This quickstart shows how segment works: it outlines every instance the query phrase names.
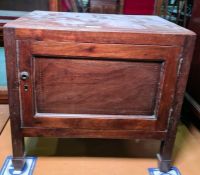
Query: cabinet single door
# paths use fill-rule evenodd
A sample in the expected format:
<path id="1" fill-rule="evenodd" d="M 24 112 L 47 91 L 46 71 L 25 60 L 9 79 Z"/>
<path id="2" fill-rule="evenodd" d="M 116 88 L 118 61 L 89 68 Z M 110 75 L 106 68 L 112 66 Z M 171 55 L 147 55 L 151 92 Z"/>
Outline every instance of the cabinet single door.
<path id="1" fill-rule="evenodd" d="M 17 41 L 19 51 L 17 56 L 19 63 L 20 99 L 22 126 L 25 127 L 67 128 L 81 129 L 144 130 L 165 130 L 170 116 L 173 99 L 175 90 L 180 58 L 180 52 L 181 48 L 174 46 L 134 45 L 112 44 L 84 43 L 43 41 Z"/>

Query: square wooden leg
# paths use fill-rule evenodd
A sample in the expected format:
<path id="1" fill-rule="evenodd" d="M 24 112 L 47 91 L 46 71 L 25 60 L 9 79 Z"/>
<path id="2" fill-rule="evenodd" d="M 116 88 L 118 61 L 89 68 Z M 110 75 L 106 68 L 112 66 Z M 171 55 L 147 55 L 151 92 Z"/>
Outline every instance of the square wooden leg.
<path id="1" fill-rule="evenodd" d="M 12 143 L 13 157 L 12 162 L 14 169 L 19 171 L 22 170 L 25 164 L 25 155 L 24 142 L 24 138 L 21 132 L 20 131 L 19 126 L 18 128 L 12 117 L 11 118 L 11 125 L 12 139 Z"/>
<path id="2" fill-rule="evenodd" d="M 12 162 L 14 169 L 19 171 L 22 170 L 25 164 L 25 158 L 23 157 L 19 158 L 21 157 L 13 157 Z"/>
<path id="3" fill-rule="evenodd" d="M 159 154 L 157 154 L 158 163 L 158 167 L 161 172 L 165 172 L 165 173 L 169 171 L 170 171 L 171 167 L 171 160 L 166 160 L 162 159 L 161 155 Z"/>

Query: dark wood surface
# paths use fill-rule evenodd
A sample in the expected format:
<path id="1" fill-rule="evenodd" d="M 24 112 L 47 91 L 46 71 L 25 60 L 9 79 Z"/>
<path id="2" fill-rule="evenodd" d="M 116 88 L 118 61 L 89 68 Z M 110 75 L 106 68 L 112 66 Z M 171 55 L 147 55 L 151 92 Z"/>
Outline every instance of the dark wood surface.
<path id="1" fill-rule="evenodd" d="M 151 16 L 129 16 L 113 15 L 42 12 L 37 11 L 5 25 L 5 38 L 7 62 L 9 99 L 11 114 L 11 122 L 12 130 L 14 163 L 16 170 L 23 166 L 23 136 L 41 136 L 105 138 L 141 138 L 145 139 L 152 138 L 162 140 L 161 150 L 159 156 L 159 167 L 161 171 L 167 172 L 171 166 L 171 158 L 175 135 L 191 60 L 195 37 L 194 33 L 157 17 Z M 19 79 L 23 72 L 24 77 L 29 74 L 26 80 Z"/>
<path id="2" fill-rule="evenodd" d="M 142 128 L 154 130 L 158 129 L 163 130 L 166 128 L 168 117 L 168 112 L 170 108 L 170 103 L 173 99 L 173 85 L 176 80 L 176 76 L 172 76 L 171 73 L 176 74 L 176 70 L 179 63 L 178 59 L 178 55 L 180 51 L 180 47 L 160 46 L 140 46 L 120 44 L 112 44 L 53 42 L 24 42 L 19 42 L 19 49 L 26 48 L 23 52 L 19 54 L 21 62 L 20 67 L 21 70 L 26 70 L 30 73 L 35 71 L 33 77 L 31 73 L 30 78 L 26 81 L 22 81 L 21 86 L 21 91 L 26 97 L 23 102 L 27 111 L 31 116 L 34 112 L 37 117 L 24 117 L 24 125 L 29 126 L 65 127 L 88 128 L 108 128 L 113 129 L 122 128 L 127 129 Z M 24 92 L 24 83 L 29 86 L 29 93 Z M 115 124 L 114 116 L 108 116 L 117 114 L 119 124 Z M 35 57 L 30 60 L 30 55 L 43 55 L 43 57 Z M 57 93 L 52 96 L 52 85 Z M 26 99 L 34 99 L 35 106 L 31 105 L 31 101 Z M 66 96 L 66 98 L 58 100 L 58 97 Z M 89 114 L 84 116 L 80 115 L 72 116 L 75 114 Z M 136 75 L 138 71 L 142 71 L 140 76 Z M 169 51 L 173 51 L 173 55 L 169 55 Z M 40 110 L 47 107 L 46 112 Z M 164 71 L 170 72 L 163 76 Z M 51 120 L 55 120 L 58 117 L 56 124 Z M 89 123 L 84 119 L 89 117 Z M 127 66 L 125 72 L 123 65 Z M 43 68 L 43 63 L 48 66 Z M 73 70 L 76 74 L 73 78 Z M 152 110 L 148 112 L 145 108 Z M 128 121 L 120 120 L 124 118 Z M 159 99 L 160 104 L 156 103 Z M 35 82 L 32 87 L 32 81 Z M 64 117 L 63 114 L 69 115 Z M 57 57 L 49 57 L 49 55 Z M 80 77 L 84 74 L 84 78 Z M 34 87 L 34 92 L 31 91 Z M 47 101 L 47 98 L 52 98 Z M 98 126 L 96 119 L 98 119 Z M 38 68 L 43 70 L 42 72 Z"/>
<path id="3" fill-rule="evenodd" d="M 112 115 L 120 114 L 119 115 L 133 114 L 136 115 L 154 115 L 155 104 L 157 91 L 157 87 L 160 77 L 161 64 L 152 62 L 146 64 L 139 62 L 103 60 L 95 60 L 71 58 L 44 58 L 36 57 L 34 66 L 35 76 L 35 94 L 38 113 L 88 114 L 95 114 Z M 139 77 L 129 78 L 141 70 L 144 72 Z M 56 90 L 57 94 L 53 94 Z M 64 95 L 68 98 L 63 98 Z"/>
<path id="4" fill-rule="evenodd" d="M 12 29 L 11 29 L 4 30 L 4 32 L 5 52 L 6 56 L 6 63 L 8 82 L 7 81 L 8 88 L 9 108 L 10 113 L 11 129 L 12 143 L 14 160 L 13 158 L 13 165 L 16 170 L 21 170 L 25 162 L 23 158 L 24 156 L 24 140 L 23 135 L 21 131 L 20 110 L 19 106 L 20 102 L 19 91 L 19 83 L 17 69 L 18 71 L 16 56 L 16 50 L 17 52 L 14 30 Z"/>
<path id="5" fill-rule="evenodd" d="M 189 37 L 191 36 L 187 36 L 185 39 L 184 48 L 182 52 L 181 57 L 183 60 L 181 61 L 181 65 L 179 68 L 179 75 L 177 79 L 175 97 L 173 104 L 173 106 L 170 117 L 167 130 L 168 130 L 167 134 L 161 145 L 160 153 L 158 157 L 159 161 L 159 168 L 165 171 L 170 168 L 171 160 L 171 156 L 173 151 L 173 147 L 176 135 L 177 125 L 179 121 L 182 104 L 187 81 L 193 54 L 194 47 L 195 45 L 195 41 L 196 37 L 195 36 Z"/>
<path id="6" fill-rule="evenodd" d="M 57 136 L 64 138 L 98 138 L 103 139 L 101 138 L 110 139 L 151 139 L 162 140 L 165 136 L 166 138 L 166 131 L 146 131 L 146 132 L 142 130 L 101 130 L 81 129 L 73 129 L 59 128 L 55 129 L 47 128 L 36 128 L 38 129 L 28 127 L 24 127 L 23 129 L 22 127 L 22 133 L 28 137 L 59 137 Z M 106 138 L 105 136 L 106 134 Z"/>

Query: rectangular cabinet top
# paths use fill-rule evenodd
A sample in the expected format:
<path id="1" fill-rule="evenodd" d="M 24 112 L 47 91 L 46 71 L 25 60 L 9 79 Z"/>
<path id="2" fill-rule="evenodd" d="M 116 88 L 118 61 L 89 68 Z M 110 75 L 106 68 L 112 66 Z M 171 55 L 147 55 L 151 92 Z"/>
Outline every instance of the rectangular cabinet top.
<path id="1" fill-rule="evenodd" d="M 7 24 L 5 27 L 18 28 L 28 29 L 51 30 L 77 31 L 92 32 L 110 32 L 131 33 L 135 33 L 168 34 L 175 34 L 192 35 L 194 34 L 190 31 L 177 25 L 170 22 L 157 16 L 128 15 L 101 14 L 83 13 L 56 12 L 40 11 L 33 11 L 27 15 Z"/>

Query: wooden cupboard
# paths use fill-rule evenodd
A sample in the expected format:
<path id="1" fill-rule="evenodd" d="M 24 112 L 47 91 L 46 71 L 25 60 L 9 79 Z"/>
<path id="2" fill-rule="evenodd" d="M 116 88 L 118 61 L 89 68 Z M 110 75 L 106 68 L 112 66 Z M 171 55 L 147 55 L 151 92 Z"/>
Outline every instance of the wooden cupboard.
<path id="1" fill-rule="evenodd" d="M 27 15 L 5 25 L 4 29 L 8 82 L 10 112 L 13 146 L 13 162 L 15 169 L 22 169 L 24 162 L 24 137 L 45 137 L 88 138 L 144 139 L 157 139 L 162 141 L 161 147 L 158 157 L 160 170 L 166 172 L 171 168 L 171 156 L 185 88 L 194 46 L 195 33 L 155 16 L 127 16 L 121 15 L 87 14 L 35 11 Z"/>

